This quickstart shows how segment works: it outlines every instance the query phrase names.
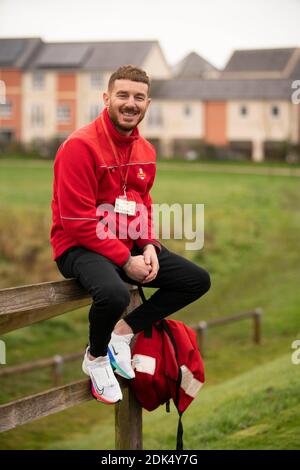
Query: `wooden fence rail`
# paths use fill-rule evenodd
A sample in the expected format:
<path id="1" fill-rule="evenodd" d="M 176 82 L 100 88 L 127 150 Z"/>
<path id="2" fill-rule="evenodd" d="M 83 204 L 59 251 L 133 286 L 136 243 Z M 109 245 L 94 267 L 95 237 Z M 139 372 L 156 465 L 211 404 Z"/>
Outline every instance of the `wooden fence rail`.
<path id="1" fill-rule="evenodd" d="M 202 321 L 196 325 L 193 325 L 193 327 L 197 332 L 197 336 L 199 348 L 202 354 L 205 355 L 205 344 L 206 332 L 208 328 L 210 328 L 227 324 L 246 319 L 251 318 L 253 319 L 253 341 L 256 345 L 261 343 L 261 317 L 263 312 L 261 308 L 257 308 L 252 311 L 210 320 L 208 321 Z"/>
<path id="2" fill-rule="evenodd" d="M 75 279 L 44 283 L 0 290 L 0 335 L 62 314 L 69 311 L 91 304 L 91 298 Z M 4 431 L 63 410 L 92 398 L 89 389 L 89 380 L 85 379 L 80 381 L 52 389 L 5 404 L 0 406 L 0 431 Z M 123 400 L 115 406 L 115 432 L 116 450 L 134 450 L 142 448 L 142 410 L 125 381 L 120 378 L 120 383 L 123 394 Z M 140 298 L 136 287 L 128 285 L 131 299 L 126 312 L 128 313 L 140 304 Z"/>
<path id="3" fill-rule="evenodd" d="M 34 371 L 45 368 L 50 367 L 52 368 L 53 386 L 56 387 L 59 385 L 61 377 L 63 372 L 63 368 L 64 364 L 74 361 L 83 357 L 85 352 L 84 350 L 79 352 L 62 355 L 56 355 L 52 357 L 39 359 L 39 360 L 29 362 L 10 367 L 0 368 L 0 378 L 6 376 L 25 373 Z"/>
<path id="4" fill-rule="evenodd" d="M 64 364 L 78 359 L 83 357 L 84 351 L 77 352 L 63 355 L 56 355 L 52 357 L 42 359 L 10 367 L 0 368 L 0 377 L 16 374 L 20 374 L 43 368 L 52 367 L 53 386 L 58 387 L 63 371 Z M 258 308 L 252 311 L 205 321 L 201 321 L 198 325 L 193 325 L 192 328 L 198 333 L 197 336 L 199 348 L 203 354 L 205 353 L 204 349 L 206 332 L 207 328 L 223 325 L 249 318 L 253 318 L 253 340 L 255 344 L 261 344 L 261 320 L 262 310 Z"/>
<path id="5" fill-rule="evenodd" d="M 0 406 L 0 417 L 1 415 L 0 428 L 1 432 L 9 430 L 17 426 L 31 422 L 35 420 L 55 413 L 66 409 L 75 405 L 91 399 L 89 388 L 89 379 L 84 379 L 61 387 L 55 388 L 8 403 Z"/>

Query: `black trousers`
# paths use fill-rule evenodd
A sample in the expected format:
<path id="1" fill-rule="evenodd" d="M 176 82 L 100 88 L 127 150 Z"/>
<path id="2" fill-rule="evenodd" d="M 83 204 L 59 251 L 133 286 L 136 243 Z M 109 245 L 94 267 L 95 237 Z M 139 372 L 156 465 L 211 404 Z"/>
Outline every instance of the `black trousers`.
<path id="1" fill-rule="evenodd" d="M 92 355 L 96 357 L 106 355 L 109 341 L 115 325 L 128 305 L 130 300 L 129 291 L 124 282 L 140 285 L 125 274 L 124 270 L 105 257 L 79 246 L 66 250 L 56 261 L 59 270 L 65 278 L 75 277 L 90 294 L 93 300 L 89 313 L 89 329 L 90 351 Z M 159 288 L 148 300 L 126 316 L 125 321 L 132 329 L 136 333 L 145 329 L 155 322 L 179 310 L 204 295 L 210 289 L 210 278 L 208 273 L 202 268 L 162 246 L 162 250 L 158 255 L 160 268 L 156 278 L 142 287 L 147 287 Z M 143 254 L 139 248 L 133 247 L 132 255 Z"/>

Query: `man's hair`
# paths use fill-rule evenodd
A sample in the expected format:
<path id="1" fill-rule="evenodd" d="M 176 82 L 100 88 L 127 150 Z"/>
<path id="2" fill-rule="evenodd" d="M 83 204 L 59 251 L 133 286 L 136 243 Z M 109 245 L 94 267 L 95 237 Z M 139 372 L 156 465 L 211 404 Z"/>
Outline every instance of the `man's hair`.
<path id="1" fill-rule="evenodd" d="M 110 76 L 108 84 L 108 89 L 111 90 L 116 80 L 123 80 L 121 79 L 129 80 L 137 82 L 141 82 L 147 84 L 148 86 L 148 94 L 150 90 L 150 80 L 148 76 L 145 71 L 133 65 L 124 65 L 122 66 L 121 66 Z"/>

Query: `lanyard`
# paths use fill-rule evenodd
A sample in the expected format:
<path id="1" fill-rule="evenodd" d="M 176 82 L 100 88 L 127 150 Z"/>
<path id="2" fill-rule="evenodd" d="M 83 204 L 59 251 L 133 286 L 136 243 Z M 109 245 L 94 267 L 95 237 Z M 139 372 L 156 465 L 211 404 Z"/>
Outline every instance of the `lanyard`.
<path id="1" fill-rule="evenodd" d="M 106 124 L 103 117 L 103 114 L 101 114 L 101 120 L 104 130 L 106 136 L 108 140 L 110 145 L 116 162 L 119 167 L 122 185 L 122 189 L 124 194 L 125 199 L 126 197 L 126 188 L 128 176 L 129 169 L 129 165 L 127 165 L 126 171 L 120 159 L 115 145 L 110 135 L 109 134 Z M 129 163 L 131 156 L 131 152 L 129 158 L 128 163 Z"/>

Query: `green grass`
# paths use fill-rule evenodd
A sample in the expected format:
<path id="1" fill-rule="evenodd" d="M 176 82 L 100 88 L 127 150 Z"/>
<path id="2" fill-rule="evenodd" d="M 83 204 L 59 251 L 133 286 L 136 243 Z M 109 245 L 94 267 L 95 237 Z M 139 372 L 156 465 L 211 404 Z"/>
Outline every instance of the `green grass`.
<path id="1" fill-rule="evenodd" d="M 294 448 L 300 441 L 299 422 L 296 418 L 295 397 L 289 383 L 299 376 L 299 366 L 290 366 L 291 342 L 300 336 L 299 316 L 300 306 L 299 280 L 300 276 L 300 195 L 298 178 L 282 176 L 210 173 L 185 162 L 177 170 L 177 165 L 169 172 L 165 163 L 158 165 L 157 180 L 151 195 L 155 203 L 205 203 L 205 246 L 201 251 L 186 251 L 182 240 L 163 241 L 168 247 L 202 265 L 212 274 L 212 288 L 206 296 L 173 316 L 190 323 L 249 310 L 259 306 L 263 308 L 263 341 L 261 346 L 253 345 L 250 320 L 208 330 L 205 361 L 208 383 L 185 416 L 186 435 L 195 436 L 188 441 L 189 448 L 263 448 Z M 3 287 L 62 278 L 51 260 L 51 249 L 49 245 L 50 205 L 52 182 L 52 162 L 20 161 L 0 161 L 0 282 Z M 0 435 L 0 448 L 99 448 L 108 448 L 113 445 L 113 411 L 92 402 Z M 8 365 L 83 349 L 87 338 L 87 309 L 79 310 L 3 336 L 6 342 Z M 1 402 L 39 391 L 51 385 L 48 371 L 12 379 L 2 379 L 0 398 Z M 168 425 L 170 417 L 161 412 L 145 415 L 145 444 L 147 448 L 171 448 L 174 443 L 174 432 Z M 254 392 L 250 384 L 265 372 L 269 388 L 274 388 L 276 400 L 264 394 L 263 379 Z M 65 382 L 82 377 L 79 362 L 66 367 Z M 235 413 L 236 384 L 245 381 L 245 392 Z M 212 411 L 212 397 L 220 400 L 227 397 L 221 407 Z M 251 419 L 254 401 L 261 404 L 257 419 Z M 277 382 L 278 374 L 286 378 L 286 388 Z M 99 421 L 105 423 L 106 433 L 99 434 Z M 275 402 L 282 403 L 283 408 L 278 415 Z M 166 425 L 166 433 L 160 432 L 160 425 Z M 266 396 L 270 398 L 270 409 L 265 402 Z M 205 439 L 207 429 L 212 437 Z M 274 372 L 278 365 L 281 374 Z M 225 421 L 231 423 L 227 430 Z"/>
<path id="2" fill-rule="evenodd" d="M 51 201 L 51 195 L 52 189 L 51 180 L 53 172 L 52 168 L 53 162 L 45 161 L 25 160 L 0 160 L 0 208 L 10 207 L 27 208 L 49 208 L 49 201 Z"/>
<path id="3" fill-rule="evenodd" d="M 271 361 L 266 365 L 257 367 L 251 371 L 214 386 L 207 385 L 187 411 L 184 417 L 185 441 L 187 449 L 291 449 L 299 448 L 300 419 L 300 404 L 298 392 L 300 383 L 300 376 L 296 366 L 291 365 L 290 356 L 284 356 L 276 360 Z M 160 409 L 145 419 L 145 448 L 171 449 L 174 444 L 174 433 L 176 422 L 176 413 L 172 413 L 172 417 L 164 417 L 163 409 Z"/>
<path id="4" fill-rule="evenodd" d="M 184 414 L 183 420 L 185 449 L 299 449 L 300 421 L 300 405 L 299 396 L 300 376 L 297 367 L 291 364 L 290 355 L 286 355 L 263 366 L 259 366 L 250 371 L 216 385 L 212 385 L 208 382 Z M 41 419 L 22 428 L 2 434 L 2 448 L 20 448 L 31 449 L 33 441 L 35 449 L 113 449 L 114 443 L 113 409 L 92 402 L 61 413 L 59 420 L 53 416 Z M 143 412 L 143 440 L 145 449 L 174 449 L 177 424 L 177 415 L 173 406 L 170 414 L 166 414 L 163 406 L 151 413 Z"/>

